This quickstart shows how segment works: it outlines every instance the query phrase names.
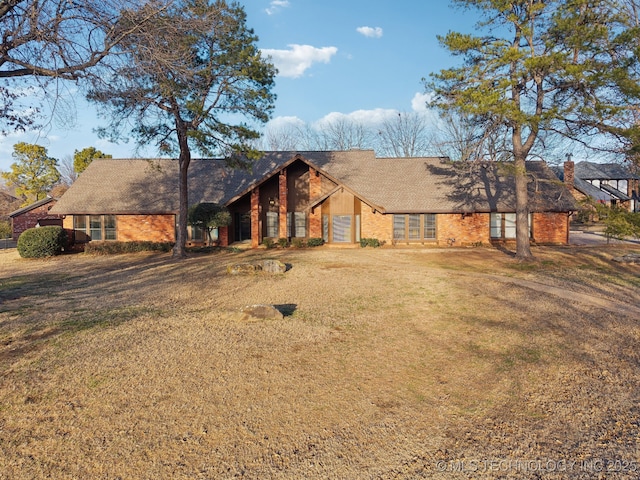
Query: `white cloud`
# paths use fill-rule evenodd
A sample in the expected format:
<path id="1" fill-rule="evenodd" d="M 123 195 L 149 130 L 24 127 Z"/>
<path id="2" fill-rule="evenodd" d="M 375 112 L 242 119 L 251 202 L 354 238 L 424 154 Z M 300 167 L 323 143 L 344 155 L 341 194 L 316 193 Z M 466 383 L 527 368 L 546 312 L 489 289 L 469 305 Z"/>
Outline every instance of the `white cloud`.
<path id="1" fill-rule="evenodd" d="M 383 35 L 383 29 L 380 27 L 375 27 L 363 26 L 356 28 L 357 32 L 367 37 L 374 38 L 381 38 Z"/>
<path id="2" fill-rule="evenodd" d="M 389 109 L 378 108 L 370 110 L 357 110 L 347 114 L 339 112 L 332 112 L 326 115 L 316 122 L 315 121 L 315 126 L 321 129 L 323 125 L 335 123 L 343 121 L 352 122 L 356 124 L 367 126 L 374 126 L 380 124 L 385 120 L 393 117 L 397 115 L 398 111 L 394 109 Z"/>
<path id="3" fill-rule="evenodd" d="M 412 110 L 416 112 L 425 112 L 428 110 L 427 105 L 433 98 L 433 93 L 421 93 L 417 92 L 414 96 L 411 102 Z"/>
<path id="4" fill-rule="evenodd" d="M 292 127 L 302 127 L 306 124 L 303 120 L 296 116 L 282 116 L 271 119 L 268 123 L 268 128 L 272 130 L 285 129 Z"/>
<path id="5" fill-rule="evenodd" d="M 272 15 L 282 8 L 286 8 L 290 6 L 290 4 L 288 0 L 271 0 L 270 5 L 265 11 L 268 15 Z"/>
<path id="6" fill-rule="evenodd" d="M 336 47 L 326 47 L 318 48 L 308 45 L 303 45 L 291 44 L 289 50 L 267 49 L 262 49 L 262 53 L 266 56 L 270 57 L 279 72 L 280 76 L 292 78 L 298 78 L 315 63 L 321 62 L 324 63 L 329 63 L 332 56 L 336 54 L 338 50 Z"/>

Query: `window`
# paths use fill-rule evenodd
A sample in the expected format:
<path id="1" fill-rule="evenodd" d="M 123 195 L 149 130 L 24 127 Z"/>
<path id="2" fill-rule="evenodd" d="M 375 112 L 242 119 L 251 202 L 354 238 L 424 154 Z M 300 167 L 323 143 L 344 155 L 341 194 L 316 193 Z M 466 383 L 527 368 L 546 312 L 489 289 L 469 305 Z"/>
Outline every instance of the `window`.
<path id="1" fill-rule="evenodd" d="M 393 236 L 394 240 L 398 240 L 414 242 L 436 239 L 436 214 L 410 214 L 406 215 L 393 215 Z"/>
<path id="2" fill-rule="evenodd" d="M 420 233 L 420 215 L 413 214 L 408 216 L 408 237 L 407 235 L 408 240 L 420 240 L 421 236 Z"/>
<path id="3" fill-rule="evenodd" d="M 87 216 L 82 215 L 78 216 L 74 216 L 74 229 L 76 233 L 76 241 L 87 241 L 117 240 L 117 221 L 115 215 L 89 215 Z"/>
<path id="4" fill-rule="evenodd" d="M 266 212 L 267 225 L 266 236 L 272 238 L 278 238 L 278 212 Z"/>
<path id="5" fill-rule="evenodd" d="M 424 231 L 423 233 L 424 239 L 428 239 L 432 240 L 436 239 L 436 214 L 424 214 Z"/>
<path id="6" fill-rule="evenodd" d="M 405 215 L 394 215 L 393 220 L 393 238 L 397 240 L 400 239 L 405 239 L 406 237 L 405 231 L 406 217 Z"/>
<path id="7" fill-rule="evenodd" d="M 205 234 L 204 230 L 201 226 L 191 225 L 189 229 L 189 240 L 197 242 L 200 242 L 205 240 Z"/>
<path id="8" fill-rule="evenodd" d="M 490 217 L 490 234 L 491 238 L 502 238 L 502 213 L 492 213 Z"/>
<path id="9" fill-rule="evenodd" d="M 288 212 L 287 217 L 287 237 L 306 237 L 306 216 L 305 212 Z"/>
<path id="10" fill-rule="evenodd" d="M 91 240 L 103 240 L 102 229 L 102 217 L 99 215 L 90 215 L 89 218 L 89 235 L 91 238 Z"/>
<path id="11" fill-rule="evenodd" d="M 504 213 L 504 238 L 509 239 L 516 239 L 516 213 Z"/>
<path id="12" fill-rule="evenodd" d="M 306 216 L 305 212 L 294 212 L 294 229 L 293 236 L 298 237 L 306 237 Z"/>
<path id="13" fill-rule="evenodd" d="M 116 240 L 117 237 L 116 232 L 116 217 L 113 215 L 106 215 L 103 217 L 104 223 L 104 240 Z"/>
<path id="14" fill-rule="evenodd" d="M 333 242 L 339 242 L 343 243 L 347 242 L 351 242 L 351 223 L 352 215 L 334 215 L 332 219 L 333 223 L 332 225 L 333 229 L 333 236 L 332 238 Z"/>
<path id="15" fill-rule="evenodd" d="M 329 215 L 324 214 L 323 216 L 322 214 L 322 226 L 323 238 L 324 242 L 328 243 L 329 241 Z"/>
<path id="16" fill-rule="evenodd" d="M 490 218 L 490 234 L 491 238 L 502 239 L 516 239 L 516 213 L 491 213 Z M 529 228 L 530 236 L 531 234 L 532 217 L 530 213 L 528 218 Z"/>

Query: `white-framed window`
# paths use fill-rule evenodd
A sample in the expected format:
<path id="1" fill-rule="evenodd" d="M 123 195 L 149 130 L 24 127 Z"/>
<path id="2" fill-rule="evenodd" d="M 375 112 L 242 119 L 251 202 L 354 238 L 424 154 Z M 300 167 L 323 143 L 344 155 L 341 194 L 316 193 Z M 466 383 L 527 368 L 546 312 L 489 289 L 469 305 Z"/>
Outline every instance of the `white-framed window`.
<path id="1" fill-rule="evenodd" d="M 490 214 L 490 237 L 496 239 L 516 239 L 516 213 L 501 213 L 495 212 Z M 529 213 L 528 220 L 530 237 L 532 232 L 532 215 Z"/>

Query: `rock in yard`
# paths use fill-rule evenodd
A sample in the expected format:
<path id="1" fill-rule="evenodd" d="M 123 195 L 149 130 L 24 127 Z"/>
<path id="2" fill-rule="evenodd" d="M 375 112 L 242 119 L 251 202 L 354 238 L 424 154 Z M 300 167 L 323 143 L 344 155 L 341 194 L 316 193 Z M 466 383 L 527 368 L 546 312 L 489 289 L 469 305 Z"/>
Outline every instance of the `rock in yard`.
<path id="1" fill-rule="evenodd" d="M 255 319 L 262 320 L 280 320 L 284 318 L 283 314 L 277 309 L 273 305 L 259 304 L 257 305 L 246 306 L 241 309 L 241 311 L 243 314 L 243 320 Z"/>
<path id="2" fill-rule="evenodd" d="M 287 268 L 286 264 L 277 260 L 263 260 L 252 263 L 242 263 L 230 265 L 227 268 L 227 273 L 234 275 L 245 274 L 251 274 L 262 271 L 269 274 L 282 274 L 286 272 Z"/>
<path id="3" fill-rule="evenodd" d="M 241 263 L 239 264 L 235 264 L 227 266 L 227 273 L 234 275 L 243 274 L 251 274 L 262 269 L 261 265 L 256 265 L 248 263 Z"/>
<path id="4" fill-rule="evenodd" d="M 260 264 L 262 271 L 269 273 L 276 274 L 286 273 L 287 268 L 286 264 L 277 260 L 263 260 Z"/>

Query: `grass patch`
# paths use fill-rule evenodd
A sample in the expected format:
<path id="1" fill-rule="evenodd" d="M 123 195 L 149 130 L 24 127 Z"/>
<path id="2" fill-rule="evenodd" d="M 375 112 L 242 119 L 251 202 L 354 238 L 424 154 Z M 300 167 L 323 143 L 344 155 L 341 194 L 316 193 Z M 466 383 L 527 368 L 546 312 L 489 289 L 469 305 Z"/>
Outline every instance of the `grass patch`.
<path id="1" fill-rule="evenodd" d="M 81 309 L 73 311 L 70 316 L 61 322 L 60 326 L 65 332 L 70 334 L 93 328 L 98 328 L 115 327 L 123 323 L 145 316 L 162 317 L 162 311 L 143 306 L 127 306 L 109 309 Z"/>
<path id="2" fill-rule="evenodd" d="M 0 387 L 2 475 L 8 478 L 183 478 L 436 478 L 438 459 L 627 458 L 636 456 L 638 392 L 640 388 L 637 312 L 628 300 L 637 297 L 637 269 L 607 262 L 612 250 L 534 249 L 541 260 L 534 270 L 513 269 L 513 259 L 489 248 L 436 253 L 408 249 L 323 249 L 266 250 L 195 255 L 179 263 L 165 255 L 65 256 L 51 262 L 5 263 L 0 274 L 1 293 L 10 292 L 0 312 Z M 226 275 L 225 264 L 263 260 L 268 256 L 294 265 L 281 277 Z M 240 307 L 255 304 L 272 304 L 284 314 L 284 319 L 266 322 L 241 320 Z M 75 272 L 61 282 L 56 274 Z"/>

